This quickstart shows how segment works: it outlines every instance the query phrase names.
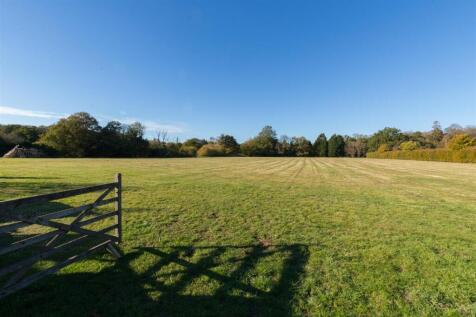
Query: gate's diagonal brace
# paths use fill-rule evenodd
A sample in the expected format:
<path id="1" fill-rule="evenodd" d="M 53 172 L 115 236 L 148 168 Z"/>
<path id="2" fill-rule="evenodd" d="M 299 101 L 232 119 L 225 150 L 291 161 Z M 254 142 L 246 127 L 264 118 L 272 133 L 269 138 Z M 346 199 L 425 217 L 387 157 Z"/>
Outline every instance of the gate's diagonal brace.
<path id="1" fill-rule="evenodd" d="M 34 224 L 39 224 L 45 226 L 50 227 L 64 231 L 64 234 L 70 231 L 73 232 L 85 235 L 100 237 L 110 240 L 115 241 L 119 241 L 118 237 L 92 230 L 82 228 L 78 224 L 74 225 L 70 225 L 56 222 L 49 220 L 38 219 L 29 223 Z"/>
<path id="2" fill-rule="evenodd" d="M 110 253 L 117 259 L 123 256 L 122 255 L 122 254 L 116 247 L 113 243 L 108 243 L 107 247 L 106 245 L 106 250 Z"/>
<path id="3" fill-rule="evenodd" d="M 0 291 L 0 298 L 1 298 L 27 286 L 41 278 L 49 274 L 54 273 L 58 271 L 62 268 L 72 263 L 82 259 L 94 252 L 95 252 L 106 246 L 110 241 L 105 241 L 77 255 L 72 256 L 56 265 L 50 268 L 43 271 L 38 272 L 21 280 L 20 282 L 15 284 L 8 287 L 3 287 Z"/>
<path id="4" fill-rule="evenodd" d="M 79 222 L 89 213 L 111 192 L 113 188 L 109 188 L 97 198 L 91 206 L 79 214 L 71 223 L 72 226 L 78 223 Z M 55 241 L 60 237 L 66 234 L 68 231 L 65 232 L 60 234 L 59 234 L 54 237 L 49 241 L 46 243 L 46 247 L 48 247 L 52 245 L 54 241 Z M 41 217 L 40 218 L 42 221 Z"/>
<path id="5" fill-rule="evenodd" d="M 0 227 L 0 232 L 9 232 L 30 225 L 37 224 L 51 228 L 55 230 L 15 243 L 1 249 L 4 254 L 43 241 L 48 241 L 41 249 L 39 253 L 19 262 L 10 265 L 6 267 L 0 267 L 0 275 L 14 273 L 4 286 L 0 287 L 0 298 L 27 286 L 45 275 L 53 273 L 99 249 L 104 248 L 118 258 L 122 255 L 115 245 L 121 241 L 122 230 L 121 215 L 122 211 L 121 204 L 121 191 L 122 187 L 121 174 L 116 174 L 116 182 L 75 189 L 0 202 L 0 211 L 12 210 L 21 205 L 49 201 L 83 194 L 101 190 L 105 190 L 93 203 L 48 214 L 29 218 L 18 217 L 11 217 L 16 223 Z M 30 271 L 31 267 L 41 259 L 45 259 L 52 255 L 89 237 L 98 237 L 102 242 L 86 251 L 71 257 L 64 261 L 58 263 L 51 268 L 34 273 L 26 277 L 24 275 Z M 113 216 L 117 218 L 115 224 L 97 231 L 83 228 L 91 224 Z M 99 215 L 94 218 L 83 220 L 87 215 L 93 214 L 95 208 L 115 201 L 115 211 Z M 59 238 L 65 235 L 69 232 L 79 233 L 80 237 L 59 245 Z M 78 214 L 70 224 L 48 220 L 56 218 L 62 218 Z M 115 198 L 105 199 L 108 194 L 115 189 Z M 107 233 L 115 228 L 117 236 Z"/>
<path id="6" fill-rule="evenodd" d="M 114 238 L 115 237 L 102 233 L 80 228 L 75 226 L 96 207 L 97 207 L 100 202 L 114 189 L 111 187 L 101 194 L 91 205 L 91 206 L 83 211 L 68 225 L 47 220 L 42 219 L 41 216 L 30 219 L 19 219 L 20 221 L 32 224 L 38 224 L 50 227 L 55 227 L 63 231 L 50 239 L 41 250 L 41 252 L 50 250 L 54 246 L 54 242 L 58 240 L 61 237 L 65 235 L 70 231 L 77 232 L 73 228 L 78 229 L 84 232 L 78 232 L 87 235 L 107 235 L 109 239 Z M 8 287 L 20 280 L 37 261 L 36 261 L 16 272 L 4 285 L 4 287 Z M 108 245 L 108 251 L 117 257 L 121 257 L 119 253 L 114 247 Z M 112 249 L 109 251 L 109 247 Z M 116 256 L 117 253 L 119 256 Z"/>

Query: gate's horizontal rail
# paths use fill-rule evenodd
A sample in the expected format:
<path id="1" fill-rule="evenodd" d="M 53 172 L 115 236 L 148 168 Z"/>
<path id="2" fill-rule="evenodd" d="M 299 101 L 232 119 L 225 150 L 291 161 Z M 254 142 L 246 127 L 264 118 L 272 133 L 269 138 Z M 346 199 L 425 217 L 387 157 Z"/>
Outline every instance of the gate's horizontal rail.
<path id="1" fill-rule="evenodd" d="M 61 230 L 55 230 L 49 232 L 31 237 L 28 238 L 20 241 L 17 241 L 4 248 L 0 249 L 0 255 L 2 255 L 21 249 L 32 245 L 49 239 L 62 232 Z"/>
<path id="2" fill-rule="evenodd" d="M 67 232 L 69 231 L 94 236 L 104 236 L 114 241 L 118 240 L 118 238 L 113 236 L 111 236 L 87 229 L 82 228 L 77 225 L 69 225 L 48 220 L 45 220 L 39 219 L 34 223 L 43 225 L 49 227 L 60 229 L 60 231 Z"/>
<path id="3" fill-rule="evenodd" d="M 35 219 L 33 223 L 29 223 L 28 225 L 35 224 L 40 224 L 59 229 L 41 234 L 18 241 L 15 242 L 6 247 L 0 249 L 0 256 L 32 245 L 46 240 L 66 231 L 70 231 L 82 234 L 93 236 L 105 237 L 109 239 L 115 241 L 119 239 L 114 236 L 104 234 L 100 231 L 94 231 L 82 228 L 79 227 L 83 226 L 88 225 L 110 217 L 117 216 L 117 212 L 115 211 L 109 213 L 92 218 L 79 223 L 73 226 L 69 225 L 45 220 L 39 219 Z"/>
<path id="4" fill-rule="evenodd" d="M 0 298 L 25 287 L 39 279 L 87 256 L 93 252 L 104 248 L 116 257 L 121 257 L 120 253 L 114 246 L 121 241 L 122 233 L 122 202 L 121 198 L 122 188 L 121 174 L 117 174 L 115 182 L 64 191 L 5 201 L 0 201 L 0 217 L 12 222 L 0 226 L 0 234 L 9 233 L 13 239 L 23 239 L 18 241 L 7 239 L 7 243 L 0 246 L 0 256 L 38 244 L 35 249 L 31 249 L 35 254 L 27 252 L 19 254 L 23 259 L 18 260 L 13 256 L 0 270 L 0 277 L 7 275 L 8 279 L 0 289 Z M 17 207 L 27 204 L 40 203 L 98 191 L 103 191 L 93 202 L 77 207 L 47 213 L 43 215 L 34 214 L 27 217 L 15 211 Z M 68 249 L 84 241 L 89 241 L 88 246 L 93 243 L 97 245 L 83 252 L 56 263 L 52 267 L 36 272 L 32 271 L 37 261 L 46 260 L 51 256 L 62 251 L 72 253 L 79 249 Z M 27 238 L 12 233 L 17 230 L 32 225 L 38 225 L 49 228 L 50 232 L 38 232 Z M 83 227 L 114 217 L 116 223 L 101 229 Z M 99 212 L 95 208 L 114 202 L 114 210 Z M 55 221 L 70 216 L 74 219 L 68 223 Z M 114 198 L 105 198 L 114 191 Z M 108 232 L 115 230 L 115 235 Z"/>
<path id="5" fill-rule="evenodd" d="M 118 182 L 112 182 L 114 183 L 109 183 L 74 189 L 64 191 L 22 198 L 12 200 L 0 201 L 0 212 L 5 212 L 11 210 L 20 206 L 24 204 L 37 203 L 46 202 L 78 195 L 101 190 L 108 189 L 114 187 L 119 187 Z"/>
<path id="6" fill-rule="evenodd" d="M 49 220 L 49 219 L 53 219 L 62 218 L 74 215 L 87 209 L 92 207 L 94 205 L 93 204 L 87 204 L 82 206 L 71 208 L 66 209 L 31 218 L 30 220 L 34 222 L 38 218 Z M 21 221 L 12 223 L 0 227 L 0 233 L 11 232 L 24 227 L 32 225 L 33 224 L 26 222 Z M 105 199 L 97 203 L 96 206 L 97 207 L 112 203 L 117 201 L 117 197 L 112 197 L 114 198 Z"/>
<path id="7" fill-rule="evenodd" d="M 88 235 L 83 235 L 76 238 L 49 249 L 41 253 L 31 256 L 31 257 L 13 264 L 4 268 L 0 269 L 0 276 L 13 272 L 28 266 L 40 260 L 45 259 L 50 256 L 68 247 L 74 246 L 88 238 Z M 97 231 L 101 233 L 105 233 L 117 229 L 117 224 L 106 227 L 106 228 Z"/>
<path id="8" fill-rule="evenodd" d="M 107 247 L 112 241 L 105 241 L 79 254 L 72 256 L 65 260 L 50 268 L 33 274 L 25 278 L 18 283 L 6 288 L 0 289 L 0 298 L 10 294 L 29 285 L 45 276 L 56 272 L 72 263 L 82 259 L 86 257 L 92 253 L 98 251 L 103 248 Z"/>
<path id="9" fill-rule="evenodd" d="M 116 216 L 118 215 L 117 211 L 112 211 L 98 216 L 93 218 L 82 221 L 77 224 L 78 227 L 82 227 L 99 221 L 110 217 Z"/>

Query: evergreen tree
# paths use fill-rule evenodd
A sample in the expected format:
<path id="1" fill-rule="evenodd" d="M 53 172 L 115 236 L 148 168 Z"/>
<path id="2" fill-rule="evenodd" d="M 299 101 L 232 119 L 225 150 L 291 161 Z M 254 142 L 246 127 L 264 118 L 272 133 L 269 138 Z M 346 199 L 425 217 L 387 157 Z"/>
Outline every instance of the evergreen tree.
<path id="1" fill-rule="evenodd" d="M 328 144 L 327 139 L 324 133 L 321 133 L 315 141 L 313 147 L 314 151 L 314 155 L 320 157 L 324 157 L 328 156 Z"/>
<path id="2" fill-rule="evenodd" d="M 341 157 L 345 155 L 345 144 L 344 139 L 341 135 L 337 135 L 335 134 L 333 135 L 332 135 L 328 142 L 328 156 L 331 157 Z"/>

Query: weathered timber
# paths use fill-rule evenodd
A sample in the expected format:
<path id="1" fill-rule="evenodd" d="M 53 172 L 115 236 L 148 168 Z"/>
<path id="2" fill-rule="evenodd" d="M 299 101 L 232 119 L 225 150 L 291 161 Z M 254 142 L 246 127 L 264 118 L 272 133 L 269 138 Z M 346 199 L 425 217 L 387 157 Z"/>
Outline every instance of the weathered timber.
<path id="1" fill-rule="evenodd" d="M 28 197 L 16 199 L 12 200 L 0 201 L 0 212 L 5 212 L 16 208 L 24 204 L 39 203 L 51 201 L 92 192 L 103 190 L 116 187 L 118 183 L 114 182 L 112 183 L 102 184 L 98 185 L 68 190 L 65 191 L 46 194 Z"/>
<path id="2" fill-rule="evenodd" d="M 0 256 L 8 253 L 39 244 L 35 254 L 28 252 L 24 253 L 26 257 L 16 262 L 0 268 L 0 276 L 7 276 L 7 280 L 0 289 L 0 298 L 8 295 L 27 286 L 45 276 L 56 272 L 62 268 L 87 256 L 92 253 L 102 249 L 106 250 L 116 258 L 121 257 L 121 253 L 116 246 L 122 239 L 122 184 L 121 175 L 117 174 L 115 182 L 75 189 L 0 202 L 0 212 L 3 218 L 10 222 L 0 227 L 0 234 L 8 234 L 22 228 L 32 225 L 40 225 L 54 230 L 37 234 L 22 240 L 11 242 L 6 245 L 0 245 Z M 16 208 L 25 205 L 45 202 L 97 191 L 103 191 L 94 202 L 79 206 L 31 217 L 26 217 L 15 214 Z M 83 252 L 56 263 L 53 267 L 32 273 L 33 266 L 40 260 L 47 260 L 53 255 L 72 250 L 71 248 L 93 239 L 97 245 Z M 102 229 L 84 228 L 84 227 L 110 218 L 115 218 L 115 223 Z M 106 205 L 114 202 L 114 210 L 103 213 L 94 211 L 97 207 Z M 53 221 L 52 219 L 59 219 L 74 216 L 73 220 L 69 223 Z M 59 244 L 62 237 L 72 237 L 67 233 L 76 233 L 71 240 Z M 115 197 L 105 199 L 113 190 Z M 114 230 L 116 235 L 107 233 Z M 93 216 L 92 218 L 84 219 L 88 216 Z"/>
<path id="3" fill-rule="evenodd" d="M 72 256 L 56 265 L 52 267 L 42 271 L 38 272 L 27 277 L 23 279 L 19 282 L 14 285 L 4 288 L 0 289 L 0 298 L 4 297 L 10 294 L 31 284 L 41 278 L 45 276 L 56 272 L 70 264 L 82 259 L 86 257 L 92 253 L 106 247 L 111 241 L 105 241 L 77 255 Z"/>
<path id="4" fill-rule="evenodd" d="M 115 208 L 117 213 L 117 217 L 116 222 L 118 226 L 117 231 L 117 235 L 119 239 L 118 242 L 120 243 L 122 240 L 122 176 L 119 172 L 116 176 L 116 181 L 117 185 L 115 188 L 115 199 L 116 197 Z"/>
<path id="5" fill-rule="evenodd" d="M 34 255 L 24 260 L 22 260 L 6 267 L 0 269 L 0 276 L 19 270 L 32 265 L 38 261 L 43 259 L 47 259 L 50 256 L 69 247 L 76 245 L 82 242 L 90 236 L 87 235 L 83 235 L 76 238 L 49 249 L 40 253 Z M 115 229 L 118 227 L 115 225 L 113 225 L 100 230 L 99 232 L 105 233 Z"/>
<path id="6" fill-rule="evenodd" d="M 88 209 L 94 205 L 92 204 L 87 204 L 82 206 L 71 208 L 66 209 L 31 218 L 30 220 L 34 222 L 35 218 L 48 219 L 54 219 L 68 217 Z M 2 226 L 0 226 L 0 233 L 12 232 L 18 229 L 31 225 L 31 223 L 19 221 Z M 116 202 L 117 198 L 113 197 L 114 198 L 105 199 L 99 202 L 95 207 L 97 207 L 109 204 L 113 202 Z"/>

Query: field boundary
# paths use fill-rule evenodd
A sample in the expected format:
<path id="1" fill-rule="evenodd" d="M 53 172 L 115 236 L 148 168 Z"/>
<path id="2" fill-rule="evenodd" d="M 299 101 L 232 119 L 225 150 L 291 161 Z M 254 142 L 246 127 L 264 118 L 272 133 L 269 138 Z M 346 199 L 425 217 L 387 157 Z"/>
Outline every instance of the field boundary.
<path id="1" fill-rule="evenodd" d="M 117 174 L 114 182 L 58 192 L 4 201 L 0 201 L 0 215 L 10 223 L 0 226 L 0 234 L 7 234 L 11 240 L 0 244 L 0 256 L 17 252 L 24 252 L 29 247 L 37 246 L 36 250 L 17 254 L 21 259 L 9 264 L 0 266 L 0 278 L 6 280 L 0 288 L 0 299 L 21 289 L 50 274 L 54 273 L 71 264 L 85 258 L 95 252 L 105 249 L 111 253 L 116 259 L 122 255 L 116 247 L 122 240 L 122 179 L 121 174 Z M 30 217 L 22 216 L 18 208 L 27 205 L 50 202 L 55 200 L 99 191 L 103 191 L 93 202 L 76 207 L 48 213 L 43 215 Z M 49 260 L 54 254 L 75 252 L 67 258 L 57 262 L 51 267 L 31 272 L 35 264 L 42 260 Z M 18 230 L 30 226 L 40 226 L 51 231 L 34 234 L 26 238 L 15 239 L 14 233 Z M 96 230 L 84 227 L 109 218 L 115 218 L 115 223 L 104 228 Z M 113 212 L 99 213 L 93 211 L 98 207 L 113 203 L 115 207 Z M 72 247 L 88 243 L 86 250 L 79 253 Z M 68 224 L 56 220 L 67 217 L 75 218 Z M 105 198 L 112 193 L 114 194 L 114 198 Z M 115 235 L 108 233 L 115 230 Z M 94 241 L 93 246 L 89 245 Z"/>
<path id="2" fill-rule="evenodd" d="M 429 149 L 407 150 L 399 150 L 380 152 L 367 152 L 367 158 L 390 159 L 415 160 L 428 161 L 454 162 L 463 163 L 476 163 L 476 147 L 469 148 L 460 150 L 440 149 Z"/>

